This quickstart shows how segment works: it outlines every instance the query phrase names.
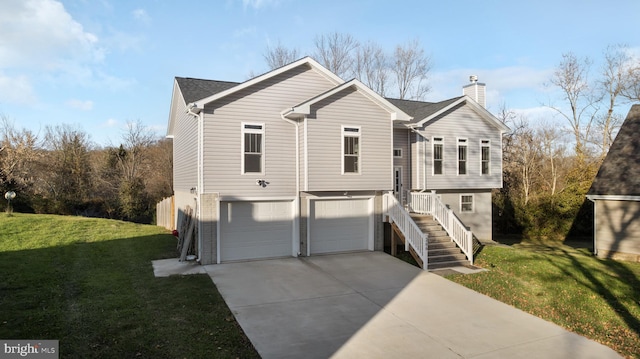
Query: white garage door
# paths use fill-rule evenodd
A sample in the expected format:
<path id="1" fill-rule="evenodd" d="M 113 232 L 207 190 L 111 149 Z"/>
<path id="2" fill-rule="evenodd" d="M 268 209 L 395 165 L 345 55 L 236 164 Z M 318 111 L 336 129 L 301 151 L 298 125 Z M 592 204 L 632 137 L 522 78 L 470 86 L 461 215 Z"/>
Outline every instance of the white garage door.
<path id="1" fill-rule="evenodd" d="M 369 208 L 369 199 L 341 199 L 337 200 L 312 200 L 310 206 L 310 254 L 315 254 L 359 250 L 365 250 L 369 248 L 369 240 L 372 229 L 373 220 Z"/>
<path id="2" fill-rule="evenodd" d="M 292 255 L 292 238 L 293 234 L 292 201 L 274 201 L 272 202 L 221 202 L 220 213 L 220 253 L 222 261 L 290 256 Z"/>

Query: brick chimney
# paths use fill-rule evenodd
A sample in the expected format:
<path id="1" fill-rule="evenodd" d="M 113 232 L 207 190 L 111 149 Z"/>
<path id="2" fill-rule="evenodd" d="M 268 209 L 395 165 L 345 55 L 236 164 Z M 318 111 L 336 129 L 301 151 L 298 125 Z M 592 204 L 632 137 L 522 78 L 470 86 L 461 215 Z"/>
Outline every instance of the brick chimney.
<path id="1" fill-rule="evenodd" d="M 463 86 L 463 94 L 468 96 L 474 100 L 483 107 L 486 108 L 486 84 L 478 82 L 478 78 L 476 75 L 472 75 L 468 78 L 470 79 L 470 84 Z"/>

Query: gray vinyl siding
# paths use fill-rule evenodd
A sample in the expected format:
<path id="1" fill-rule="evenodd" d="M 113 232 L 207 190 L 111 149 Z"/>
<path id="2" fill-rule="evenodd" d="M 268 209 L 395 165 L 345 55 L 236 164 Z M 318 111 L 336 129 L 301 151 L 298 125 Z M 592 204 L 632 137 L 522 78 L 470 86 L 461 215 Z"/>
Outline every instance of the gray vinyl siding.
<path id="1" fill-rule="evenodd" d="M 173 109 L 174 111 L 173 115 L 175 119 L 174 125 L 173 154 L 173 178 L 174 192 L 183 191 L 189 192 L 190 189 L 197 186 L 197 159 L 198 143 L 197 138 L 198 124 L 198 120 L 192 116 L 186 113 L 186 106 L 176 83 L 175 82 L 174 87 Z"/>
<path id="2" fill-rule="evenodd" d="M 422 171 L 419 176 L 426 175 L 426 189 L 441 189 L 456 188 L 463 189 L 484 188 L 502 188 L 502 146 L 500 130 L 482 118 L 468 106 L 464 105 L 450 111 L 439 118 L 429 122 L 419 131 L 424 135 L 427 142 L 425 147 L 426 172 L 422 163 L 418 165 L 415 161 L 413 166 L 419 166 Z M 432 137 L 442 137 L 444 141 L 444 175 L 433 175 Z M 489 140 L 491 147 L 490 175 L 481 175 L 480 158 L 481 140 Z M 467 139 L 467 175 L 458 175 L 458 141 L 461 137 Z M 414 188 L 421 187 L 414 184 Z"/>
<path id="3" fill-rule="evenodd" d="M 469 227 L 472 232 L 478 239 L 485 240 L 492 240 L 492 209 L 491 190 L 478 190 L 470 189 L 465 191 L 453 190 L 445 190 L 437 191 L 437 194 L 441 195 L 442 201 L 450 207 L 462 222 L 465 226 Z M 460 195 L 473 195 L 473 212 L 460 212 Z"/>
<path id="4" fill-rule="evenodd" d="M 640 222 L 638 219 L 640 216 L 640 202 L 633 201 L 596 200 L 595 205 L 596 222 L 595 224 L 596 246 L 598 251 L 598 255 L 605 257 L 619 253 L 640 255 Z"/>
<path id="5" fill-rule="evenodd" d="M 392 178 L 392 124 L 390 118 L 390 114 L 377 105 L 356 90 L 348 89 L 321 101 L 312 107 L 312 113 L 307 120 L 308 177 L 309 191 L 389 190 L 393 189 Z M 342 174 L 342 166 L 343 126 L 349 126 L 360 127 L 360 165 L 358 174 Z"/>
<path id="6" fill-rule="evenodd" d="M 208 192 L 214 191 L 219 192 L 221 196 L 250 197 L 261 196 L 266 197 L 295 195 L 295 155 L 296 135 L 295 126 L 281 118 L 280 112 L 333 87 L 327 79 L 309 67 L 301 66 L 228 96 L 205 107 L 204 142 L 204 190 Z M 265 140 L 263 152 L 264 160 L 264 174 L 242 174 L 241 159 L 243 154 L 241 146 L 242 122 L 264 124 Z M 256 185 L 256 179 L 265 179 L 269 184 L 264 188 Z"/>
<path id="7" fill-rule="evenodd" d="M 402 158 L 393 158 L 393 167 L 402 167 L 402 172 L 403 190 L 411 190 L 410 181 L 411 174 L 410 167 L 410 158 L 411 158 L 409 142 L 409 137 L 407 136 L 412 136 L 412 134 L 408 129 L 398 128 L 393 128 L 393 149 L 400 148 L 402 151 Z"/>

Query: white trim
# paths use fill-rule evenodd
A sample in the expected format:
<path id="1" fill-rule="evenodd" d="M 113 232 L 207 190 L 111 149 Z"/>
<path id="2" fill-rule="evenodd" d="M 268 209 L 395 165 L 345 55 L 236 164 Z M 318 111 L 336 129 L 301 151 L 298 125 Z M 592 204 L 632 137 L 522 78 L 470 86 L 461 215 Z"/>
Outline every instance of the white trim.
<path id="1" fill-rule="evenodd" d="M 218 192 L 218 200 L 216 201 L 217 213 L 216 224 L 217 222 L 216 229 L 216 263 L 219 264 L 221 263 L 221 224 L 220 226 L 221 220 L 221 198 Z"/>
<path id="2" fill-rule="evenodd" d="M 492 152 L 491 140 L 486 138 L 479 140 L 480 146 L 479 161 L 480 159 L 480 170 L 479 172 L 480 176 L 491 176 L 492 170 L 491 171 L 492 162 L 491 158 Z M 488 173 L 484 174 L 482 172 L 482 164 L 483 162 L 482 157 L 482 153 L 483 147 L 487 147 L 489 148 L 488 159 Z M 488 143 L 483 143 L 485 141 Z"/>
<path id="3" fill-rule="evenodd" d="M 374 236 L 375 228 L 375 220 L 374 216 L 375 210 L 375 197 L 373 197 L 368 200 L 368 210 L 369 214 L 368 229 L 368 250 L 373 251 L 375 247 L 375 234 Z"/>
<path id="4" fill-rule="evenodd" d="M 341 125 L 341 139 L 340 143 L 341 149 L 341 175 L 362 175 L 362 151 L 363 153 L 362 144 L 362 131 L 361 126 Z M 348 137 L 353 137 L 358 138 L 357 159 L 357 168 L 355 172 L 345 172 L 344 164 L 345 157 L 344 148 L 345 138 Z M 347 128 L 358 130 L 356 131 L 346 131 Z"/>
<path id="5" fill-rule="evenodd" d="M 443 114 L 461 104 L 465 103 L 474 109 L 477 113 L 491 124 L 497 128 L 502 132 L 506 132 L 510 130 L 510 129 L 487 110 L 470 97 L 464 94 L 462 97 L 440 110 L 433 114 L 417 122 L 413 127 L 422 127 L 427 122 Z"/>
<path id="6" fill-rule="evenodd" d="M 276 201 L 292 201 L 296 199 L 296 196 L 272 196 L 268 197 L 248 196 L 232 196 L 226 195 L 228 196 L 220 196 L 218 201 L 232 202 L 236 202 L 240 201 L 245 202 L 255 202 Z"/>
<path id="7" fill-rule="evenodd" d="M 625 201 L 640 201 L 640 196 L 628 195 L 587 195 L 586 198 L 592 201 L 599 200 Z"/>
<path id="8" fill-rule="evenodd" d="M 305 117 L 303 127 L 303 131 L 304 139 L 303 143 L 304 171 L 304 183 L 303 190 L 308 192 L 309 184 L 309 177 L 308 154 L 308 119 L 309 118 Z"/>
<path id="9" fill-rule="evenodd" d="M 393 158 L 397 158 L 399 159 L 403 158 L 403 152 L 401 147 L 393 147 Z M 399 151 L 399 155 L 397 157 L 396 155 L 396 151 Z"/>
<path id="10" fill-rule="evenodd" d="M 469 143 L 468 138 L 464 137 L 456 137 L 456 174 L 459 176 L 469 176 Z M 461 174 L 460 171 L 460 147 L 465 147 L 465 157 L 464 161 L 465 165 L 465 173 Z"/>
<path id="11" fill-rule="evenodd" d="M 431 149 L 431 154 L 430 158 L 431 162 L 432 176 L 441 176 L 445 175 L 445 145 L 444 136 L 432 136 L 431 141 L 432 142 Z M 438 174 L 435 173 L 435 150 L 434 148 L 436 144 L 440 144 L 442 145 L 442 160 L 441 158 L 442 165 L 441 167 L 442 173 Z M 436 143 L 436 139 L 440 140 Z"/>
<path id="12" fill-rule="evenodd" d="M 597 204 L 594 200 L 593 206 L 594 210 L 593 223 L 593 254 L 597 256 L 598 252 L 597 245 Z"/>
<path id="13" fill-rule="evenodd" d="M 311 243 L 311 232 L 312 214 L 311 199 L 312 198 L 308 197 L 306 198 L 307 204 L 307 217 L 306 244 L 306 255 L 307 257 L 311 256 L 310 241 Z M 315 213 L 315 211 L 312 212 Z"/>
<path id="14" fill-rule="evenodd" d="M 404 186 L 403 175 L 403 167 L 401 166 L 394 166 L 393 175 L 393 192 L 395 196 L 396 194 L 396 189 L 398 189 L 397 193 L 398 193 L 400 198 L 395 197 L 402 206 L 404 204 L 403 197 Z M 396 188 L 396 175 L 397 171 L 399 174 L 399 188 Z"/>
<path id="15" fill-rule="evenodd" d="M 292 116 L 309 115 L 311 112 L 311 106 L 318 102 L 344 90 L 350 88 L 355 88 L 360 93 L 379 106 L 386 110 L 390 115 L 390 119 L 393 121 L 411 121 L 413 118 L 401 110 L 390 102 L 373 91 L 357 79 L 353 79 L 349 81 L 336 86 L 328 91 L 325 92 L 306 101 L 294 106 L 285 113 L 285 116 L 294 115 Z"/>
<path id="16" fill-rule="evenodd" d="M 305 57 L 301 59 L 264 74 L 253 78 L 229 89 L 197 101 L 193 103 L 199 108 L 204 108 L 204 105 L 256 84 L 268 79 L 272 78 L 278 75 L 305 64 L 316 70 L 331 82 L 336 85 L 344 83 L 344 80 L 343 80 L 310 57 Z"/>
<path id="17" fill-rule="evenodd" d="M 473 193 L 463 193 L 459 195 L 459 209 L 461 214 L 464 213 L 475 213 L 475 197 Z M 470 211 L 463 211 L 462 205 L 463 205 L 462 197 L 464 196 L 470 196 L 471 198 L 471 207 L 472 207 Z"/>
<path id="18" fill-rule="evenodd" d="M 266 144 L 266 131 L 265 124 L 263 123 L 241 122 L 241 139 L 240 143 L 241 147 L 241 175 L 264 175 L 266 171 L 265 172 Z M 254 134 L 261 134 L 261 150 L 260 154 L 261 166 L 261 172 L 245 172 L 245 133 Z M 246 128 L 246 126 L 260 126 L 262 129 L 256 129 Z"/>

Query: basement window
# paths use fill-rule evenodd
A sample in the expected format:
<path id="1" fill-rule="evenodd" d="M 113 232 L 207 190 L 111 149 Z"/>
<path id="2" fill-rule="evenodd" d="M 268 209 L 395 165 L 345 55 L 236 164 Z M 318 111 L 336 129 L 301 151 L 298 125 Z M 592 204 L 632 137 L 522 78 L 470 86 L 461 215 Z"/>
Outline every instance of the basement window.
<path id="1" fill-rule="evenodd" d="M 471 194 L 462 194 L 464 195 L 460 195 L 460 212 L 463 213 L 470 213 L 474 212 L 474 196 Z"/>

